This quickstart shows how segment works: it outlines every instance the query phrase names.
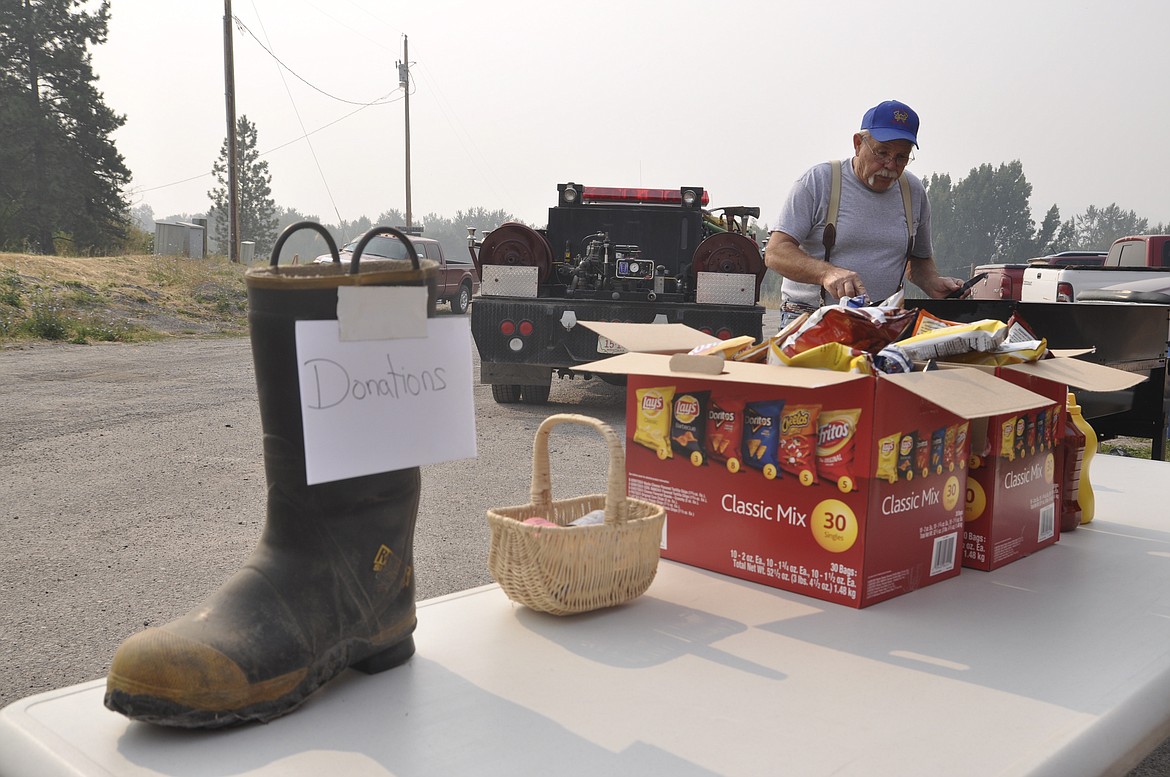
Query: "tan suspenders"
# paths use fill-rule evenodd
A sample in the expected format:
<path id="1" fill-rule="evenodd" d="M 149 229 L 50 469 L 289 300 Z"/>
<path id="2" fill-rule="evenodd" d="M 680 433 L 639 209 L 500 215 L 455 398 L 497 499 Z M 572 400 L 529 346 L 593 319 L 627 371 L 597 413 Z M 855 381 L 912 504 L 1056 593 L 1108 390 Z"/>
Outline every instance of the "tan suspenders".
<path id="1" fill-rule="evenodd" d="M 842 160 L 831 160 L 831 182 L 829 204 L 823 237 L 823 244 L 825 248 L 825 261 L 829 261 L 832 248 L 835 244 L 837 218 L 839 209 L 842 179 Z M 914 239 L 914 222 L 912 216 L 912 205 L 909 181 L 903 174 L 899 179 L 900 188 L 903 202 L 908 233 L 908 239 L 904 269 L 898 288 L 901 289 L 905 278 L 905 270 L 909 262 Z"/>

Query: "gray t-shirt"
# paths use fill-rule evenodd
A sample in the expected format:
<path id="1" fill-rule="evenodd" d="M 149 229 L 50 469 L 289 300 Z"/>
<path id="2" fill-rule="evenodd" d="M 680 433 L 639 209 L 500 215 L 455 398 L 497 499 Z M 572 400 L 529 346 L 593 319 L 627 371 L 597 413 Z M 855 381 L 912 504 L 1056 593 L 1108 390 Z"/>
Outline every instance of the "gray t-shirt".
<path id="1" fill-rule="evenodd" d="M 897 290 L 904 271 L 909 235 L 915 234 L 911 257 L 928 258 L 933 255 L 930 230 L 930 208 L 922 182 L 908 171 L 902 171 L 909 182 L 914 223 L 912 230 L 907 230 L 901 187 L 897 184 L 880 193 L 867 188 L 853 172 L 852 160 L 842 161 L 842 182 L 836 229 L 836 241 L 830 255 L 831 264 L 858 272 L 872 301 L 877 304 Z M 814 258 L 824 259 L 823 233 L 828 211 L 831 181 L 831 163 L 825 162 L 812 167 L 795 182 L 772 229 L 786 234 L 799 241 L 801 248 Z M 798 283 L 785 278 L 781 287 L 784 300 L 816 306 L 821 304 L 821 287 L 813 284 Z"/>

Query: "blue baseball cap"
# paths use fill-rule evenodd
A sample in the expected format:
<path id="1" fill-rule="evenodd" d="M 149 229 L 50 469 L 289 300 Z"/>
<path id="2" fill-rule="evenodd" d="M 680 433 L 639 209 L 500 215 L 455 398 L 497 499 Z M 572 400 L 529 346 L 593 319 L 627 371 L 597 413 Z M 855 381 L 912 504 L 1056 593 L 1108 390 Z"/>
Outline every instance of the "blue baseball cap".
<path id="1" fill-rule="evenodd" d="M 883 102 L 865 112 L 860 129 L 867 130 L 874 139 L 880 142 L 887 142 L 895 140 L 907 140 L 919 147 L 916 136 L 919 128 L 919 117 L 915 111 L 900 101 L 891 100 Z"/>

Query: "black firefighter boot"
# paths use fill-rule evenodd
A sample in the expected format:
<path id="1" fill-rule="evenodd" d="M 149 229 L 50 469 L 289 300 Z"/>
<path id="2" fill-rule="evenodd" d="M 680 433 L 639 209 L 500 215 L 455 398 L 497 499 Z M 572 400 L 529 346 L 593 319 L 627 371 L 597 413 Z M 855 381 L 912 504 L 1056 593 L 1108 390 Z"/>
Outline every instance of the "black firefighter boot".
<path id="1" fill-rule="evenodd" d="M 303 222 L 285 231 L 275 249 L 272 266 L 247 271 L 250 332 L 262 421 L 267 489 L 267 519 L 259 544 L 244 566 L 201 605 L 176 621 L 132 635 L 117 649 L 108 676 L 105 706 L 136 720 L 176 727 L 214 728 L 252 721 L 267 721 L 293 710 L 318 688 L 350 666 L 367 673 L 384 671 L 405 661 L 414 653 L 415 603 L 412 544 L 420 490 L 418 467 L 311 486 L 307 485 L 294 328 L 296 320 L 336 319 L 337 289 L 342 285 L 428 285 L 428 316 L 434 314 L 436 276 L 433 261 L 420 268 L 407 261 L 369 261 L 344 265 L 275 266 L 280 247 L 291 230 L 310 225 L 324 234 L 335 257 L 337 248 L 318 225 Z"/>

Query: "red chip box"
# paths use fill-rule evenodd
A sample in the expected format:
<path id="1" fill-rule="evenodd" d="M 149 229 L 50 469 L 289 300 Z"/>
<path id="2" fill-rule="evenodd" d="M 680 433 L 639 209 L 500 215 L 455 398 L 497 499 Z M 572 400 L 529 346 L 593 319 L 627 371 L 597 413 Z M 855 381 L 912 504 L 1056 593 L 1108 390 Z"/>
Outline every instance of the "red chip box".
<path id="1" fill-rule="evenodd" d="M 972 420 L 1048 405 L 1045 398 L 976 370 L 950 370 L 875 377 L 817 370 L 726 362 L 717 357 L 671 357 L 711 338 L 686 327 L 579 322 L 618 344 L 636 342 L 648 352 L 632 352 L 583 366 L 591 372 L 627 374 L 627 470 L 629 495 L 664 505 L 668 513 L 662 548 L 663 557 L 852 607 L 862 607 L 959 575 Z"/>
<path id="2" fill-rule="evenodd" d="M 1063 452 L 1059 445 L 1065 422 L 1065 400 L 1070 387 L 1095 391 L 1122 391 L 1144 380 L 1144 376 L 1074 358 L 1060 357 L 1029 363 L 981 369 L 1049 399 L 1047 406 L 990 417 L 985 442 L 979 441 L 971 459 L 972 469 L 968 484 L 964 533 L 963 566 L 988 571 L 1020 559 L 1059 541 L 1059 482 Z"/>

